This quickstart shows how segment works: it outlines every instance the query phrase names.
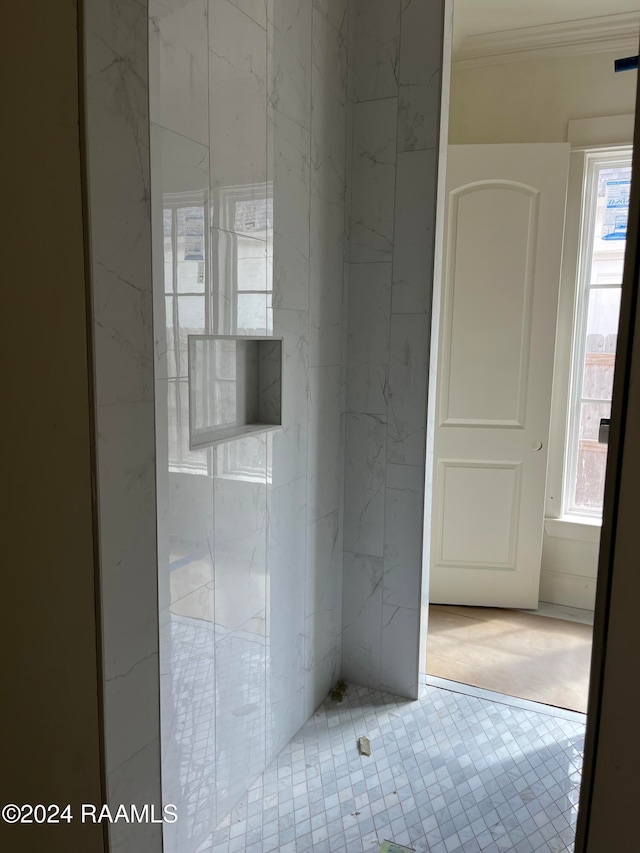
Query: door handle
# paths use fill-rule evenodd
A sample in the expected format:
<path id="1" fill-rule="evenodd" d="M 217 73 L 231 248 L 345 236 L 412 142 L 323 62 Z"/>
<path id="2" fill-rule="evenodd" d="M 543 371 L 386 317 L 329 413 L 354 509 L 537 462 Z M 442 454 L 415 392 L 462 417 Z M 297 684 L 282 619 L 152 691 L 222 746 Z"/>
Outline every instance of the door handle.
<path id="1" fill-rule="evenodd" d="M 608 445 L 610 418 L 602 418 L 600 420 L 598 436 L 598 443 L 606 444 Z"/>

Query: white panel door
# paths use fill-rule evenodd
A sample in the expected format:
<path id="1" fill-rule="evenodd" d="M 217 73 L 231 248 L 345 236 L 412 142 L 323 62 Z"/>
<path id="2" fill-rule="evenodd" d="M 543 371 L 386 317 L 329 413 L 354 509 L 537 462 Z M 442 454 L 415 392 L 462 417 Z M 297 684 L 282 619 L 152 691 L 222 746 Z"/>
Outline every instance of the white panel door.
<path id="1" fill-rule="evenodd" d="M 554 350 L 569 154 L 568 144 L 547 144 L 451 146 L 448 150 L 445 249 L 434 445 L 434 470 L 430 594 L 431 603 L 537 608 L 541 557 Z"/>

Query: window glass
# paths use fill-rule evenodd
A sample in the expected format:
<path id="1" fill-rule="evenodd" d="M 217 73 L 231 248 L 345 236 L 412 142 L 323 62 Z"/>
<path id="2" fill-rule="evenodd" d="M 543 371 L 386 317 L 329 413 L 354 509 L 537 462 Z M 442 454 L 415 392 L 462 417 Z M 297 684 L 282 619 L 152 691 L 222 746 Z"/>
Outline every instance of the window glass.
<path id="1" fill-rule="evenodd" d="M 629 159 L 609 160 L 593 158 L 588 168 L 583 213 L 583 239 L 574 343 L 573 402 L 570 418 L 566 465 L 567 481 L 565 508 L 567 512 L 595 515 L 601 514 L 603 504 L 607 446 L 598 441 L 600 420 L 610 416 L 626 237 L 631 171 Z"/>

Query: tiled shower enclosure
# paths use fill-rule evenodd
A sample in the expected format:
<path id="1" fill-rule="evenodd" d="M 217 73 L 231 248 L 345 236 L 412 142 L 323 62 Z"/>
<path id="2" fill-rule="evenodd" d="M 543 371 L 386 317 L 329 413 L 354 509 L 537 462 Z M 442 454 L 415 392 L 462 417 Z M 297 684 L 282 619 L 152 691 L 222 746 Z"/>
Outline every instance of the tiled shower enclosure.
<path id="1" fill-rule="evenodd" d="M 149 37 L 154 325 L 162 719 L 163 794 L 186 818 L 165 829 L 165 851 L 194 852 L 316 709 L 340 675 L 365 686 L 417 697 L 427 380 L 443 19 L 443 1 L 407 0 L 150 0 Z M 282 338 L 282 427 L 189 450 L 189 335 Z M 234 377 L 221 360 L 208 371 L 209 397 L 221 404 L 234 393 Z"/>

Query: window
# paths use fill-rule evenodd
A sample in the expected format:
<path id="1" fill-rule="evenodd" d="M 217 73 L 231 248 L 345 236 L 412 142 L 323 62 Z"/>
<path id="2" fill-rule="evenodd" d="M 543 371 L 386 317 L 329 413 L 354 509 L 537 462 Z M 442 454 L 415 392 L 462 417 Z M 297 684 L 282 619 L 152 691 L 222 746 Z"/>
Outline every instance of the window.
<path id="1" fill-rule="evenodd" d="M 564 510 L 566 514 L 599 517 L 602 512 L 607 445 L 598 442 L 600 420 L 610 417 L 612 389 L 622 282 L 631 173 L 631 159 L 628 149 L 617 152 L 587 154 L 582 204 L 580 244 L 577 278 L 578 284 L 574 327 L 564 484 Z"/>

